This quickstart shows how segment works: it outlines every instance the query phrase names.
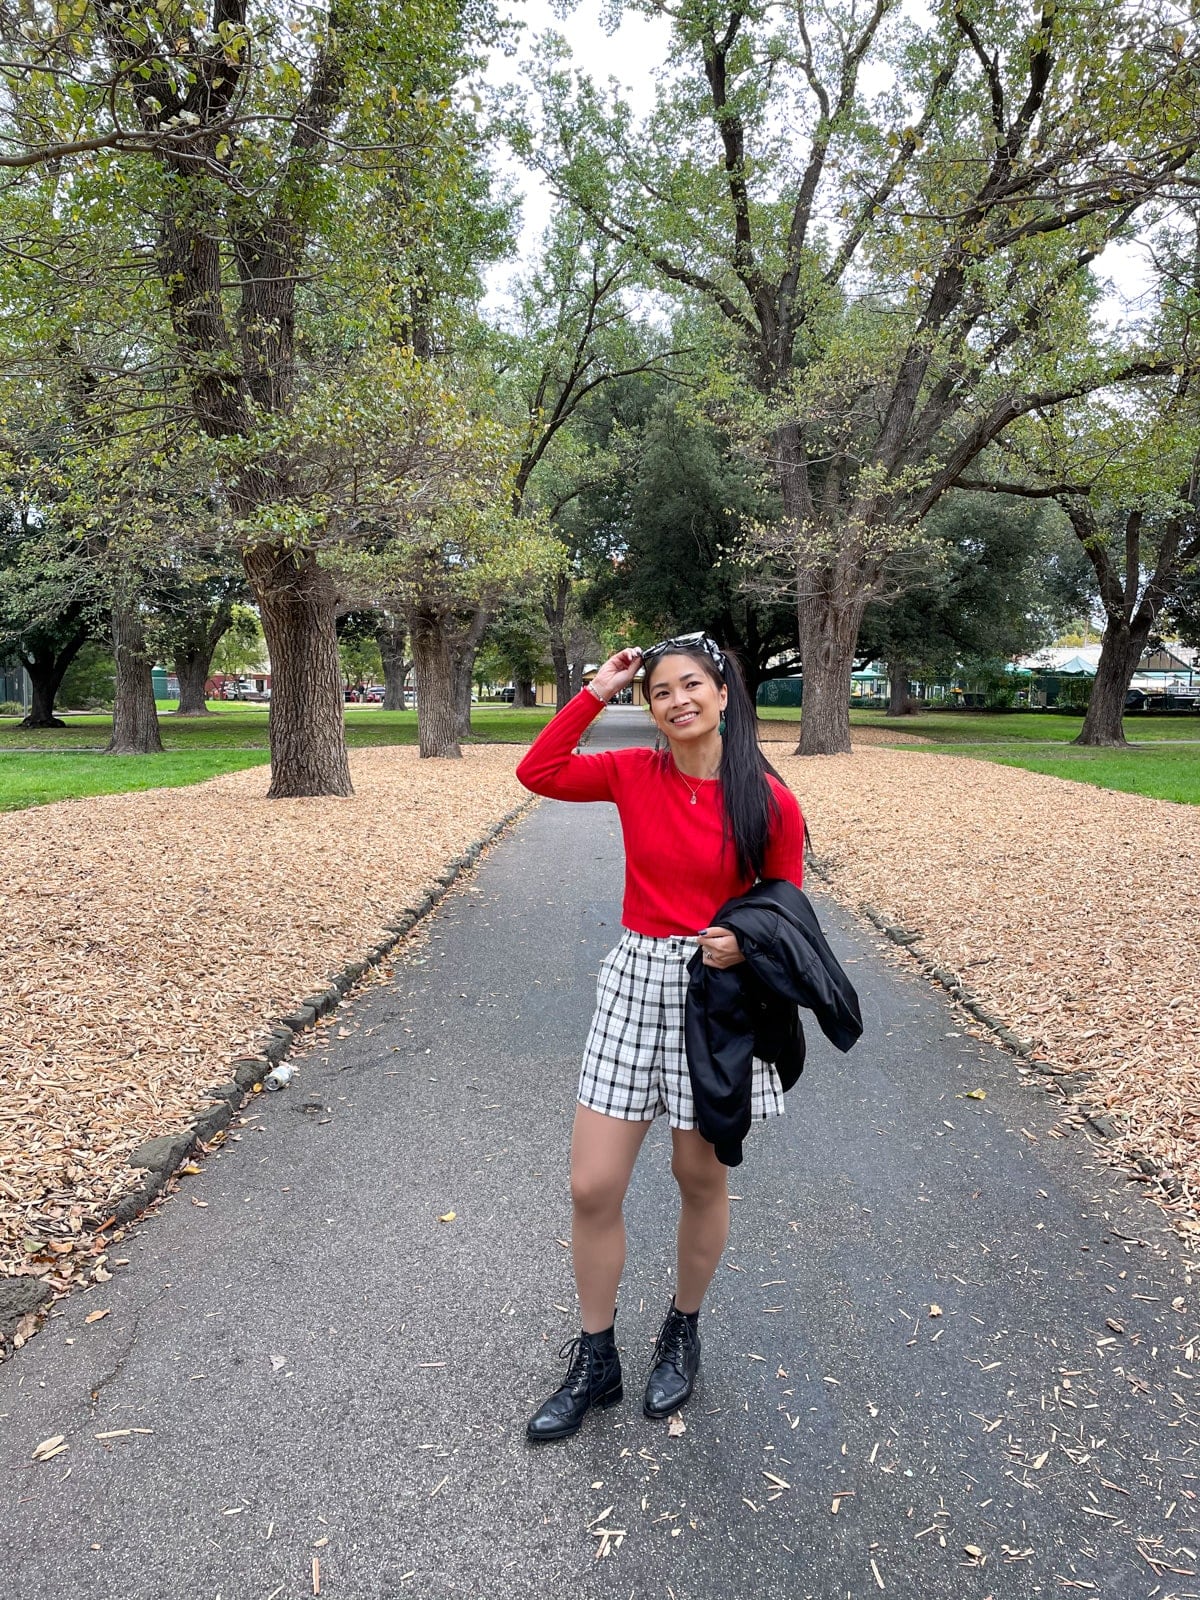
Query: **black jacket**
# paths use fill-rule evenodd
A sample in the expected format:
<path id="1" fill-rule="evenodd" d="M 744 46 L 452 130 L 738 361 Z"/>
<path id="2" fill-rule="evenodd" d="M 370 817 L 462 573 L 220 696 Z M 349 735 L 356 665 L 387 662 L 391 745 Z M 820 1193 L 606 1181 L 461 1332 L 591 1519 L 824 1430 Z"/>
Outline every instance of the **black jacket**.
<path id="1" fill-rule="evenodd" d="M 827 944 L 808 898 L 790 881 L 769 878 L 722 906 L 710 921 L 735 933 L 746 961 L 724 970 L 703 965 L 701 951 L 691 957 L 685 1013 L 685 1042 L 699 1132 L 714 1145 L 720 1162 L 733 1167 L 742 1161 L 741 1146 L 751 1123 L 752 1061 L 756 1057 L 774 1064 L 786 1091 L 799 1077 L 805 1060 L 805 1042 L 797 1006 L 811 1010 L 826 1037 L 841 1051 L 848 1051 L 863 1032 L 857 993 Z"/>

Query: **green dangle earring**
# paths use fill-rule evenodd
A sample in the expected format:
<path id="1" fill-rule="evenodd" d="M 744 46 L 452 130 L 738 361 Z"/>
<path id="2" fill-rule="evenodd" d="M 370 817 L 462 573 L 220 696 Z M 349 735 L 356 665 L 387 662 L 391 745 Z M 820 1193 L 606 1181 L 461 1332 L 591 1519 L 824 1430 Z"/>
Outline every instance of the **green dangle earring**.
<path id="1" fill-rule="evenodd" d="M 726 718 L 723 710 L 722 712 L 718 724 L 718 732 L 722 737 L 726 731 Z"/>

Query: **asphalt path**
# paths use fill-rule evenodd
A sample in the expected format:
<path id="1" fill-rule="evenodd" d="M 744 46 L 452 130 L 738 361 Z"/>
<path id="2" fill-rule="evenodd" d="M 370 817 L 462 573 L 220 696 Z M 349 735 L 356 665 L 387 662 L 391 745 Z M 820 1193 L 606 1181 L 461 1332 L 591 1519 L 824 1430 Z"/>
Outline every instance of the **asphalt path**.
<path id="1" fill-rule="evenodd" d="M 600 959 L 618 935 L 622 850 L 613 808 L 544 803 L 524 817 L 405 947 L 388 982 L 365 990 L 320 1034 L 285 1093 L 256 1096 L 229 1142 L 111 1252 L 112 1281 L 73 1297 L 0 1373 L 0 1595 L 69 1600 L 278 1600 L 434 1596 L 810 1600 L 1005 1600 L 1069 1595 L 1156 1600 L 1200 1595 L 1193 1334 L 1200 1342 L 1187 1254 L 1137 1185 L 1105 1166 L 1051 1098 L 998 1049 L 970 1038 L 949 1002 L 824 894 L 815 898 L 829 937 L 858 984 L 868 1032 L 847 1058 L 813 1034 L 808 1067 L 782 1118 L 755 1130 L 735 1174 L 732 1243 L 702 1312 L 703 1376 L 680 1436 L 641 1417 L 640 1393 L 651 1345 L 671 1291 L 674 1201 L 665 1128 L 650 1134 L 627 1203 L 630 1251 L 617 1325 L 627 1375 L 624 1405 L 590 1417 L 575 1440 L 531 1450 L 523 1436 L 527 1413 L 560 1380 L 559 1346 L 577 1330 L 568 1252 L 567 1146 L 577 1067 Z M 602 736 L 636 738 L 639 713 L 610 710 Z M 60 1433 L 70 1448 L 46 1463 L 30 1460 L 37 1443 Z"/>

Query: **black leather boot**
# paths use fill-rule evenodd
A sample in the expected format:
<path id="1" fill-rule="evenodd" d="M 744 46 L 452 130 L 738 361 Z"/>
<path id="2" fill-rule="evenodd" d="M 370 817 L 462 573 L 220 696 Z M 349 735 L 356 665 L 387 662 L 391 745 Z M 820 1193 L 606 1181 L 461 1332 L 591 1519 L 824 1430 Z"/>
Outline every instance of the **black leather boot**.
<path id="1" fill-rule="evenodd" d="M 652 1369 L 648 1378 L 643 1403 L 644 1415 L 654 1419 L 664 1419 L 685 1403 L 692 1394 L 700 1362 L 700 1341 L 696 1319 L 678 1311 L 673 1300 L 655 1345 Z"/>
<path id="2" fill-rule="evenodd" d="M 563 1346 L 559 1356 L 571 1362 L 563 1385 L 543 1403 L 527 1424 L 527 1437 L 530 1442 L 547 1442 L 568 1437 L 577 1433 L 590 1406 L 607 1407 L 622 1401 L 623 1391 L 620 1357 L 615 1344 L 614 1331 L 611 1327 L 599 1333 L 583 1333 Z"/>

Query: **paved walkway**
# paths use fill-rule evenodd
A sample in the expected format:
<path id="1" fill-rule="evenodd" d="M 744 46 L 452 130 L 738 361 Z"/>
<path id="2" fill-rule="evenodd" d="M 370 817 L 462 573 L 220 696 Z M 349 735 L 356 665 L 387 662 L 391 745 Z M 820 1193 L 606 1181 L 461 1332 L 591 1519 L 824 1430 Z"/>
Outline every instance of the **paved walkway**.
<path id="1" fill-rule="evenodd" d="M 532 1452 L 522 1438 L 527 1411 L 559 1379 L 558 1346 L 574 1332 L 565 1160 L 576 1069 L 599 960 L 616 936 L 621 882 L 619 829 L 611 809 L 542 804 L 500 844 L 397 965 L 394 982 L 355 1001 L 283 1095 L 256 1098 L 243 1131 L 121 1248 L 129 1265 L 66 1309 L 0 1373 L 0 1574 L 4 1594 L 52 1600 L 296 1600 L 315 1593 L 352 1600 L 405 1597 L 825 1600 L 1017 1600 L 1028 1596 L 1181 1597 L 1200 1594 L 1193 1293 L 1182 1252 L 1135 1187 L 1096 1164 L 1078 1133 L 1053 1138 L 1055 1107 L 1002 1053 L 967 1039 L 948 1004 L 914 975 L 882 959 L 873 937 L 824 897 L 818 909 L 861 992 L 868 1036 L 844 1059 L 817 1038 L 784 1120 L 755 1132 L 735 1181 L 733 1241 L 703 1314 L 704 1375 L 681 1438 L 640 1416 L 640 1378 L 670 1290 L 673 1204 L 665 1129 L 650 1137 L 629 1200 L 630 1262 L 617 1327 L 630 1374 L 625 1406 L 590 1419 L 576 1440 Z M 35 1444 L 64 1433 L 69 1452 L 33 1465 Z M 618 738 L 637 715 L 611 711 L 604 724 Z"/>

